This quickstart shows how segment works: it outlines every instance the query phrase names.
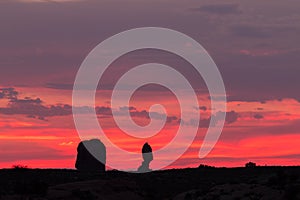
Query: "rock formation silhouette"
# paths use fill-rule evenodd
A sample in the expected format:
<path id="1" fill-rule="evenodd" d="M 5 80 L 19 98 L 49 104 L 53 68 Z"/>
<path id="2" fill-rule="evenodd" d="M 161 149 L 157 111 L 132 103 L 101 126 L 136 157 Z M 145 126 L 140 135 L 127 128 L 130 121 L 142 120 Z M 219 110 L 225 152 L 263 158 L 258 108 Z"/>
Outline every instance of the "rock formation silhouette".
<path id="1" fill-rule="evenodd" d="M 103 172 L 105 171 L 106 155 L 106 149 L 104 145 L 100 140 L 96 139 L 93 139 L 89 140 L 82 141 L 78 144 L 77 151 L 77 156 L 75 166 L 79 171 L 92 171 Z M 94 152 L 94 156 L 88 151 L 88 149 L 92 152 Z"/>
<path id="2" fill-rule="evenodd" d="M 142 152 L 143 161 L 141 165 L 138 169 L 138 172 L 148 172 L 152 170 L 149 167 L 150 162 L 153 160 L 152 148 L 147 142 L 143 145 Z"/>

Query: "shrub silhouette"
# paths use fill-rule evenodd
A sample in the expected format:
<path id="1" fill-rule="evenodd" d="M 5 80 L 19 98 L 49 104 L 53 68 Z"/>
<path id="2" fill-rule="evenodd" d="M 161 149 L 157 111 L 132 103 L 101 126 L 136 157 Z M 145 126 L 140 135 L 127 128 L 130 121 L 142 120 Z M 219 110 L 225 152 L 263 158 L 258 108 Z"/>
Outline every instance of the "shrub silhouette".
<path id="1" fill-rule="evenodd" d="M 19 164 L 15 164 L 17 165 L 13 165 L 12 168 L 15 170 L 25 170 L 29 169 L 28 166 Z"/>
<path id="2" fill-rule="evenodd" d="M 204 169 L 209 169 L 216 168 L 214 166 L 204 165 L 206 164 L 201 164 L 197 167 L 200 169 L 200 168 L 202 169 L 206 168 Z"/>
<path id="3" fill-rule="evenodd" d="M 79 171 L 94 171 L 103 172 L 105 171 L 106 155 L 106 149 L 104 145 L 100 140 L 96 139 L 92 139 L 90 140 L 81 141 L 77 148 L 77 156 L 75 166 Z M 90 151 L 94 153 L 94 155 L 91 154 Z"/>
<path id="4" fill-rule="evenodd" d="M 247 168 L 251 168 L 256 167 L 256 163 L 250 162 L 249 162 L 245 164 L 246 169 Z"/>

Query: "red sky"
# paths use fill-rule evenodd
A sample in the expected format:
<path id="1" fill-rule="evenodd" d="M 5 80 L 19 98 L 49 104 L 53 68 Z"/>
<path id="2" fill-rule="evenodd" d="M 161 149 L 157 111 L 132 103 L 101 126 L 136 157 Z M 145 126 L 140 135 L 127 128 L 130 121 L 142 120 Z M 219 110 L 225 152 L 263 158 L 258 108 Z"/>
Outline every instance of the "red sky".
<path id="1" fill-rule="evenodd" d="M 300 161 L 298 143 L 300 136 L 298 131 L 300 116 L 298 112 L 300 108 L 300 103 L 292 99 L 285 99 L 281 101 L 276 100 L 263 103 L 255 102 L 228 102 L 228 119 L 218 142 L 211 153 L 205 159 L 199 159 L 198 155 L 207 127 L 200 126 L 196 139 L 186 153 L 178 160 L 169 167 L 195 167 L 202 163 L 217 166 L 240 166 L 249 161 L 253 161 L 261 165 L 298 165 Z M 1 154 L 0 167 L 5 168 L 17 164 L 22 164 L 30 167 L 55 168 L 73 168 L 77 145 L 80 140 L 75 128 L 72 116 L 68 109 L 59 103 L 64 99 L 65 104 L 71 104 L 70 92 L 47 89 L 47 95 L 41 87 L 39 96 L 37 89 L 33 95 L 30 88 L 15 88 L 19 93 L 17 103 L 5 98 L 1 99 L 1 120 L 0 124 L 1 130 Z M 151 144 L 154 151 L 160 149 L 170 141 L 176 133 L 178 126 L 176 121 L 168 123 L 160 133 L 148 139 L 135 139 L 125 134 L 117 128 L 109 112 L 99 112 L 99 121 L 110 140 L 120 147 L 128 151 L 139 152 L 142 145 L 147 141 Z M 139 94 L 132 99 L 132 106 L 136 107 L 134 120 L 141 125 L 145 125 L 150 122 L 141 111 L 147 108 L 146 104 L 151 105 L 153 100 L 139 100 Z M 159 102 L 163 104 L 167 102 L 167 107 L 168 116 L 179 116 L 176 107 L 177 102 L 172 100 L 170 93 L 166 92 L 165 99 Z M 200 110 L 202 121 L 210 116 L 209 101 L 201 103 L 207 110 Z M 46 112 L 50 112 L 52 105 L 60 106 L 61 110 L 57 111 L 51 116 L 43 117 L 44 112 L 41 107 L 47 108 Z M 37 95 L 43 102 L 31 103 L 35 99 Z M 102 99 L 102 107 L 108 107 L 106 99 Z M 158 96 L 155 102 L 162 96 L 162 92 L 156 92 Z M 108 159 L 119 160 L 115 156 Z M 146 95 L 149 91 L 140 91 Z M 25 96 L 33 97 L 24 100 Z M 55 96 L 49 95 L 55 91 Z M 141 162 L 137 160 L 137 166 Z M 31 113 L 28 109 L 33 109 Z M 23 102 L 18 99 L 23 99 Z"/>
<path id="2" fill-rule="evenodd" d="M 110 95 L 114 84 L 123 73 L 135 66 L 150 62 L 159 62 L 173 67 L 189 78 L 192 85 L 197 91 L 201 118 L 198 133 L 192 145 L 180 158 L 168 167 L 195 167 L 202 163 L 217 166 L 242 166 L 249 161 L 255 162 L 259 165 L 300 165 L 300 92 L 299 42 L 300 25 L 299 2 L 274 0 L 272 4 L 256 0 L 249 2 L 229 1 L 225 3 L 218 1 L 169 1 L 156 0 L 151 3 L 130 0 L 123 6 L 119 6 L 118 1 L 56 1 L 50 2 L 25 0 L 23 1 L 5 1 L 0 3 L 0 21 L 2 26 L 0 35 L 0 168 L 8 168 L 15 164 L 21 164 L 36 168 L 74 168 L 77 144 L 80 140 L 74 125 L 71 109 L 72 101 L 72 86 L 78 69 L 84 58 L 97 44 L 113 34 L 135 27 L 152 26 L 166 27 L 180 31 L 192 37 L 205 47 L 216 63 L 223 77 L 228 97 L 226 123 L 219 140 L 208 156 L 203 159 L 197 157 L 207 128 L 206 124 L 210 116 L 210 102 L 205 84 L 184 60 L 166 52 L 146 50 L 141 52 L 134 52 L 124 56 L 112 64 L 103 79 L 103 88 L 98 88 L 96 99 L 99 121 L 108 137 L 117 145 L 129 151 L 139 152 L 143 144 L 147 140 L 155 151 L 161 148 L 174 137 L 178 127 L 179 111 L 178 103 L 172 93 L 159 87 L 149 87 L 136 92 L 131 101 L 133 119 L 137 124 L 145 125 L 150 122 L 147 116 L 148 107 L 158 102 L 164 105 L 168 116 L 173 118 L 160 133 L 148 139 L 136 139 L 129 137 L 116 127 L 110 113 Z M 116 156 L 109 158 L 121 162 Z M 137 160 L 137 168 L 142 160 Z"/>

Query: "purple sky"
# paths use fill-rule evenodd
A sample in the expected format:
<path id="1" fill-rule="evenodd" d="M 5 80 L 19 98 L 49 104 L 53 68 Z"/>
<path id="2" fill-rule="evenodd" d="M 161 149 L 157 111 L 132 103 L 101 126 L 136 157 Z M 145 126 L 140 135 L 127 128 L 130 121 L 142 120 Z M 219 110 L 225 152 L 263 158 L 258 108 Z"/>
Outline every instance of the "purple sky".
<path id="1" fill-rule="evenodd" d="M 299 65 L 300 39 L 300 16 L 299 11 L 300 5 L 298 1 L 276 1 L 268 2 L 254 1 L 248 2 L 228 1 L 224 2 L 216 1 L 153 1 L 149 2 L 141 1 L 66 1 L 40 1 L 40 3 L 31 3 L 37 1 L 1 1 L 0 12 L 1 29 L 0 34 L 0 65 L 1 69 L 0 80 L 0 85 L 7 86 L 21 85 L 28 86 L 47 86 L 47 84 L 59 86 L 60 82 L 72 84 L 76 72 L 87 53 L 100 42 L 112 35 L 130 28 L 148 26 L 160 26 L 174 29 L 190 35 L 203 45 L 211 54 L 222 74 L 228 91 L 233 94 L 232 99 L 253 100 L 292 98 L 300 100 L 300 95 L 298 91 L 300 69 Z"/>

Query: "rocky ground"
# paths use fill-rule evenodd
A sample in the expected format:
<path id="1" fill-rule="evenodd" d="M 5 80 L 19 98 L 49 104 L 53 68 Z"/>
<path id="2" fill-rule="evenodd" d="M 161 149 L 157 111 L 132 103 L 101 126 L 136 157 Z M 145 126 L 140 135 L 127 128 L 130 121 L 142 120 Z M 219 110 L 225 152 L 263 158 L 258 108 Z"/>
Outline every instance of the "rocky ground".
<path id="1" fill-rule="evenodd" d="M 202 167 L 195 169 L 178 169 L 152 172 L 144 174 L 137 174 L 114 171 L 109 171 L 105 173 L 83 173 L 73 170 L 45 169 L 6 169 L 0 170 L 0 199 L 28 200 L 39 199 L 59 199 L 63 200 L 74 199 L 82 200 L 105 199 L 111 200 L 118 199 L 171 199 L 178 200 L 183 199 L 187 200 L 192 199 L 247 199 L 251 200 L 256 199 L 270 199 L 274 200 L 279 199 L 300 199 L 300 167 L 264 167 L 242 168 L 216 168 Z"/>

